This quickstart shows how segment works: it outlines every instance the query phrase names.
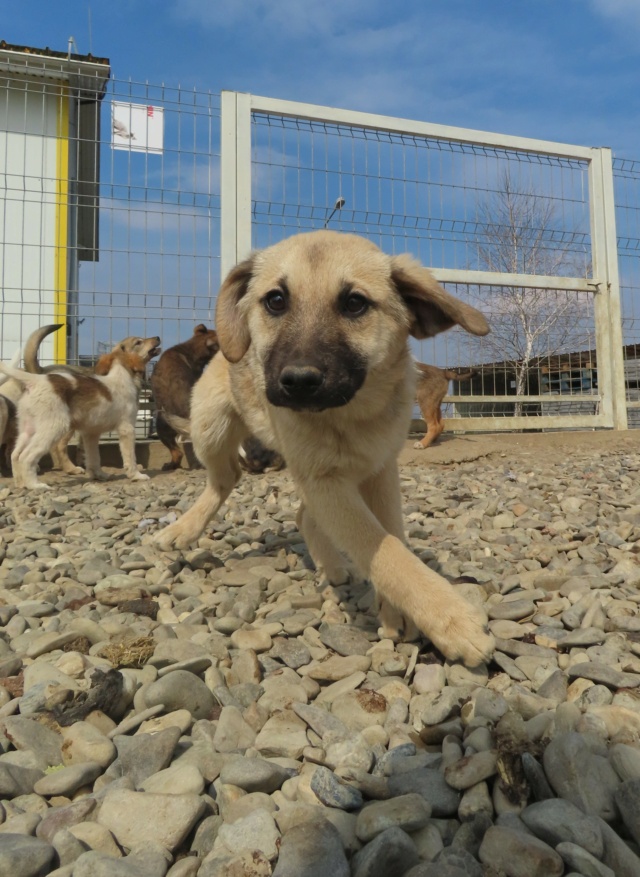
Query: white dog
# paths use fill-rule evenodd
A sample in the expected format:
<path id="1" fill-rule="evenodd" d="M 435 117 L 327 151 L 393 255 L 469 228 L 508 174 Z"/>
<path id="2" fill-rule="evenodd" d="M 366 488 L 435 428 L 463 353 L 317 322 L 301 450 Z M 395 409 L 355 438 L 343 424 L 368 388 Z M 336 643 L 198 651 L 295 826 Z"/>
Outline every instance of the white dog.
<path id="1" fill-rule="evenodd" d="M 105 481 L 109 476 L 100 467 L 99 438 L 103 432 L 117 430 L 125 470 L 128 477 L 135 480 L 145 480 L 149 477 L 138 470 L 135 459 L 135 424 L 138 407 L 138 398 L 145 372 L 145 361 L 139 356 L 116 351 L 102 357 L 96 367 L 96 374 L 91 376 L 52 371 L 46 374 L 32 374 L 0 363 L 0 372 L 23 383 L 26 389 L 18 402 L 18 436 L 11 458 L 15 485 L 35 489 L 50 489 L 37 476 L 37 465 L 42 456 L 72 430 L 77 430 L 82 436 L 86 460 L 86 472 L 90 477 Z"/>

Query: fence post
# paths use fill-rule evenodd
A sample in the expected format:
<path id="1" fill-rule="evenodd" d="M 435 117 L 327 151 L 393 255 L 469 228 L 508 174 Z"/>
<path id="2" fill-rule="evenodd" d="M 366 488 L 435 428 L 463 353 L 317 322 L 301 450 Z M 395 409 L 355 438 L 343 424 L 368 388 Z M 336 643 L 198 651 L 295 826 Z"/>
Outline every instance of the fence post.
<path id="1" fill-rule="evenodd" d="M 613 177 L 610 149 L 593 149 L 589 170 L 593 275 L 597 287 L 595 297 L 596 337 L 598 385 L 602 398 L 602 412 L 607 422 L 615 429 L 627 429 L 626 397 L 622 341 L 620 296 L 617 260 L 617 245 L 615 225 L 615 205 L 613 195 Z"/>
<path id="2" fill-rule="evenodd" d="M 248 256 L 251 248 L 251 95 L 222 90 L 221 100 L 221 280 L 240 261 Z"/>
<path id="3" fill-rule="evenodd" d="M 616 429 L 624 430 L 628 429 L 625 369 L 624 364 L 624 348 L 618 258 L 615 206 L 615 199 L 612 152 L 608 147 L 600 149 L 603 184 L 603 197 L 606 251 L 607 277 L 607 294 L 612 353 L 612 380 L 614 425 Z"/>

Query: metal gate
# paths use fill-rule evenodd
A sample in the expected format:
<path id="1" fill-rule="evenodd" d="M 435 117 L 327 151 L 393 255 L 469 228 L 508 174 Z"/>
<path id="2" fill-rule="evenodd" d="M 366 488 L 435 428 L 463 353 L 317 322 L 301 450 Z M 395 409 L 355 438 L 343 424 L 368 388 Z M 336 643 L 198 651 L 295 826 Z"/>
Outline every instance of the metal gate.
<path id="1" fill-rule="evenodd" d="M 389 253 L 410 252 L 419 258 L 454 293 L 485 311 L 494 333 L 480 341 L 456 329 L 427 342 L 412 342 L 416 357 L 440 366 L 473 368 L 475 376 L 449 397 L 447 428 L 461 431 L 566 428 L 627 428 L 611 151 L 540 141 L 259 97 L 233 92 L 221 93 L 221 275 L 251 251 L 299 231 L 328 227 L 368 236 Z"/>

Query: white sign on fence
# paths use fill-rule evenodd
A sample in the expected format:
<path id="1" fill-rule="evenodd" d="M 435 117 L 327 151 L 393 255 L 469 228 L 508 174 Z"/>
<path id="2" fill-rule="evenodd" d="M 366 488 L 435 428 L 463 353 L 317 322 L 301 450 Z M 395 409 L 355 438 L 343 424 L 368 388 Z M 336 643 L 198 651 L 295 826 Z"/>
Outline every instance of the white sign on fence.
<path id="1" fill-rule="evenodd" d="M 163 153 L 163 108 L 154 106 L 119 102 L 113 101 L 112 106 L 112 148 L 130 151 L 146 152 L 159 154 Z"/>

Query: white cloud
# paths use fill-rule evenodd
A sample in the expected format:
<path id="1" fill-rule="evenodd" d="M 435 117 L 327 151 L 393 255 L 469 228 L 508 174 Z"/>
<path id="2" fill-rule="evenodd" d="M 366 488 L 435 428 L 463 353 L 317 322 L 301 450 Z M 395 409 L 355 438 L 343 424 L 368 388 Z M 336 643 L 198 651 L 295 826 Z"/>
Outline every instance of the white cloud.
<path id="1" fill-rule="evenodd" d="M 634 30 L 640 30 L 640 3 L 636 0 L 590 0 L 591 6 L 595 13 L 610 21 L 615 25 L 623 32 L 627 32 L 630 28 Z"/>

